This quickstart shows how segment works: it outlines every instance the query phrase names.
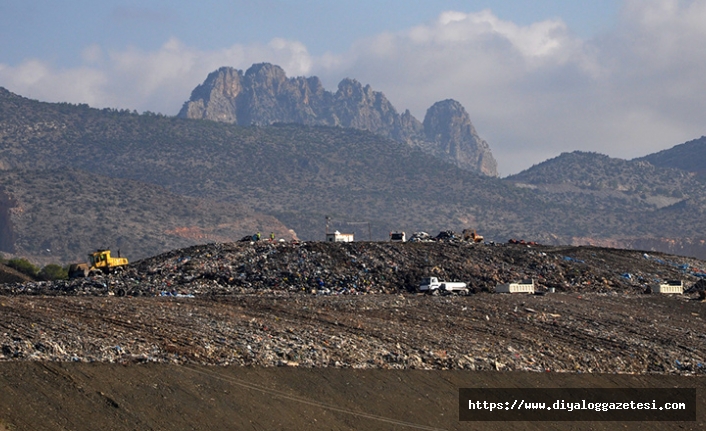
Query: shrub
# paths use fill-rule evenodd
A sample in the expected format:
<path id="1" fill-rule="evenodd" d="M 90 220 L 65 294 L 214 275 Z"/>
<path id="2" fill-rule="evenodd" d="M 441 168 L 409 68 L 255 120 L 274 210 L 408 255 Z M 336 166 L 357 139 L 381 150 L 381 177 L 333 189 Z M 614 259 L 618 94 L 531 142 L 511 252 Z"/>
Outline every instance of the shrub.
<path id="1" fill-rule="evenodd" d="M 37 275 L 39 279 L 48 281 L 64 279 L 68 279 L 68 269 L 56 264 L 48 264 L 41 269 Z"/>
<path id="2" fill-rule="evenodd" d="M 23 258 L 14 258 L 7 261 L 7 266 L 17 270 L 18 271 L 31 276 L 35 277 L 40 269 L 27 260 Z"/>

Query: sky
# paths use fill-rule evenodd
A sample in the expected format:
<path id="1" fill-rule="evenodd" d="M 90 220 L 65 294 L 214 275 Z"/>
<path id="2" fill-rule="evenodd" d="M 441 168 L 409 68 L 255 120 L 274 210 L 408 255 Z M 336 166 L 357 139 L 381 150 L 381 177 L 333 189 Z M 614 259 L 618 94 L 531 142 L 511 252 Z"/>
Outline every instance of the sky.
<path id="1" fill-rule="evenodd" d="M 319 76 L 327 90 L 335 91 L 340 80 L 351 77 L 384 93 L 400 113 L 408 108 L 421 122 L 432 103 L 449 98 L 457 100 L 466 108 L 479 135 L 489 143 L 503 177 L 568 151 L 591 151 L 627 159 L 643 156 L 706 135 L 706 1 L 672 0 L 436 0 L 335 0 L 185 1 L 1 0 L 0 5 L 0 86 L 20 95 L 47 102 L 85 103 L 96 108 L 108 107 L 175 115 L 197 85 L 218 67 L 229 66 L 245 70 L 254 63 L 267 62 L 280 65 L 289 76 Z"/>

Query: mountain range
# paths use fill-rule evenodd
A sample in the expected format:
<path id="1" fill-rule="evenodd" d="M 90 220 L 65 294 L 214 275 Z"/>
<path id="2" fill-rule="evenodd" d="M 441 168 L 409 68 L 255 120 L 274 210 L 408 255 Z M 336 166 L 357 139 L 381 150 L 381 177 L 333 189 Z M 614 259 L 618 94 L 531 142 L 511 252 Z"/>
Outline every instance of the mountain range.
<path id="1" fill-rule="evenodd" d="M 270 125 L 276 123 L 294 123 L 314 126 L 319 125 L 344 127 L 370 131 L 381 136 L 405 143 L 466 170 L 497 177 L 497 163 L 493 157 L 488 143 L 481 139 L 471 122 L 468 114 L 459 102 L 449 99 L 435 103 L 427 112 L 422 123 L 407 110 L 401 115 L 383 94 L 350 78 L 341 81 L 335 93 L 326 91 L 318 77 L 306 77 L 288 78 L 281 67 L 267 63 L 254 64 L 245 72 L 226 66 L 211 73 L 204 82 L 193 90 L 190 100 L 184 104 L 178 116 L 184 118 L 213 120 L 241 125 Z"/>
<path id="2" fill-rule="evenodd" d="M 384 240 L 391 230 L 436 232 L 449 229 L 475 228 L 489 240 L 525 239 L 551 244 L 590 244 L 663 251 L 706 258 L 705 223 L 706 187 L 698 169 L 676 153 L 697 161 L 706 154 L 706 137 L 640 159 L 624 160 L 587 152 L 566 153 L 505 179 L 462 168 L 403 140 L 367 129 L 330 125 L 284 123 L 273 119 L 254 122 L 251 112 L 245 126 L 235 121 L 181 118 L 68 104 L 37 102 L 0 88 L 0 252 L 44 261 L 71 261 L 98 247 L 120 247 L 125 255 L 135 259 L 199 242 L 234 241 L 257 231 L 276 232 L 277 238 L 322 240 L 328 220 L 331 229 L 355 231 L 357 239 Z M 431 112 L 423 122 L 435 127 L 433 117 L 446 125 L 445 112 Z M 455 101 L 437 103 L 439 111 L 462 109 Z M 265 114 L 267 109 L 242 110 Z M 284 79 L 290 83 L 312 78 Z M 229 69 L 218 69 L 235 75 L 240 73 Z"/>

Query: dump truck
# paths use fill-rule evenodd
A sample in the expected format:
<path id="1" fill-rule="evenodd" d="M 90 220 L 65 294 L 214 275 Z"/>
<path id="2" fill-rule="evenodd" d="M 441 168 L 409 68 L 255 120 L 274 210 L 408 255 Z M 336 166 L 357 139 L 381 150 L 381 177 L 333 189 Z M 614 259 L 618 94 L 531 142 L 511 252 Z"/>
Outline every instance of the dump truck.
<path id="1" fill-rule="evenodd" d="M 449 282 L 439 281 L 437 277 L 427 277 L 422 279 L 418 291 L 432 294 L 437 293 L 449 293 L 468 294 L 469 291 L 465 282 Z"/>
<path id="2" fill-rule="evenodd" d="M 111 257 L 111 251 L 106 249 L 100 249 L 95 252 L 88 254 L 89 262 L 70 265 L 68 273 L 69 277 L 72 278 L 86 277 L 90 275 L 106 274 L 124 269 L 128 264 L 128 258 L 120 257 L 120 253 L 118 250 L 118 257 Z"/>

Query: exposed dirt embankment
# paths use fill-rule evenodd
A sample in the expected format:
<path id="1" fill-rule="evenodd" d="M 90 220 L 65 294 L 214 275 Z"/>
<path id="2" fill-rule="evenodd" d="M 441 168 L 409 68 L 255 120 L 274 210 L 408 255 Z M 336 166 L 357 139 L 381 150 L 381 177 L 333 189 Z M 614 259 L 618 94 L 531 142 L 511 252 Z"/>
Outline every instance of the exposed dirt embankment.
<path id="1" fill-rule="evenodd" d="M 678 239 L 662 238 L 643 238 L 636 239 L 626 245 L 626 247 L 643 250 L 659 250 L 667 253 L 684 256 L 693 256 L 702 259 L 706 259 L 706 238 L 682 238 Z"/>
<path id="2" fill-rule="evenodd" d="M 20 283 L 31 282 L 33 279 L 27 275 L 20 272 L 3 264 L 0 264 L 0 284 L 13 283 Z"/>

